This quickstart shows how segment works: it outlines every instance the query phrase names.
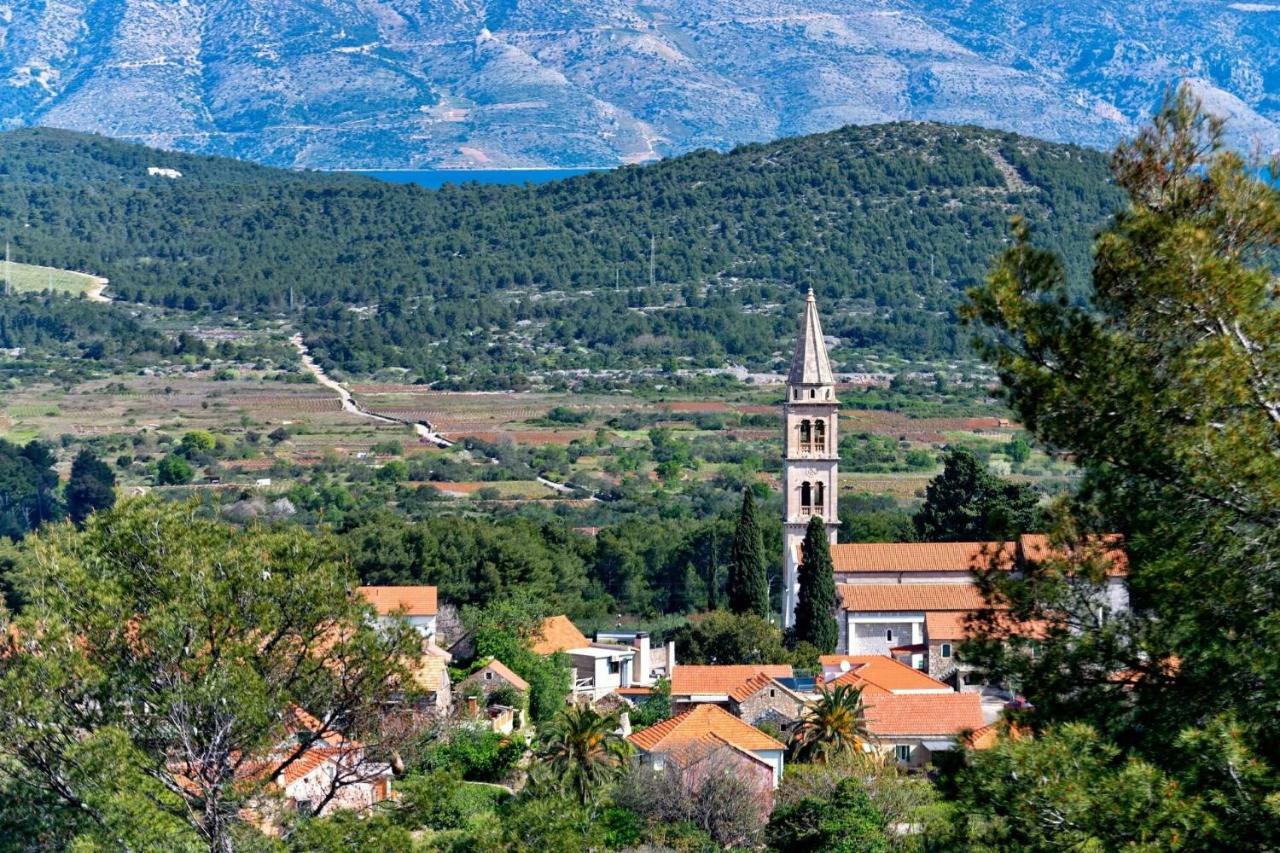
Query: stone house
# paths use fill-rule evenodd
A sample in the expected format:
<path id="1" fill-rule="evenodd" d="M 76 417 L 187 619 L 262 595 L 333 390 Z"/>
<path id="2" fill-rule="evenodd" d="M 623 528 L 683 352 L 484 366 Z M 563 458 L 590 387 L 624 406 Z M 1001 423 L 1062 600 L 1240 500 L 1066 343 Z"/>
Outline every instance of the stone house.
<path id="1" fill-rule="evenodd" d="M 804 698 L 769 675 L 761 673 L 746 680 L 729 692 L 728 711 L 750 725 L 758 727 L 765 722 L 782 731 L 789 730 L 803 714 L 806 703 Z"/>

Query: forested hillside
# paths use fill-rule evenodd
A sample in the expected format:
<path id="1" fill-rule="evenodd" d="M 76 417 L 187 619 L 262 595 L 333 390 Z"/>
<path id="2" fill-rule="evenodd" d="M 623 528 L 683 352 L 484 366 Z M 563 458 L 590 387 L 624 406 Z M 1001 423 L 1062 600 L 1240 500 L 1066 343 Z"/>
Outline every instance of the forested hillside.
<path id="1" fill-rule="evenodd" d="M 322 360 L 355 374 L 402 366 L 415 378 L 509 384 L 518 373 L 566 367 L 635 367 L 683 358 L 696 366 L 717 366 L 729 361 L 776 368 L 803 290 L 812 285 L 823 299 L 831 333 L 850 346 L 925 356 L 955 355 L 966 346 L 951 313 L 962 291 L 982 278 L 989 258 L 1006 244 L 1010 216 L 1023 215 L 1033 224 L 1039 244 L 1063 254 L 1073 284 L 1087 279 L 1089 239 L 1118 203 L 1102 154 L 993 131 L 924 124 L 859 127 L 738 149 L 728 154 L 697 152 L 645 167 L 631 167 L 534 187 L 468 185 L 431 191 L 350 176 L 276 170 L 223 159 L 168 153 L 62 131 L 18 130 L 0 136 L 0 229 L 13 235 L 17 259 L 106 275 L 117 298 L 197 311 L 276 313 L 288 311 L 292 291 L 297 321 Z M 181 178 L 149 174 L 151 166 L 177 170 Z"/>

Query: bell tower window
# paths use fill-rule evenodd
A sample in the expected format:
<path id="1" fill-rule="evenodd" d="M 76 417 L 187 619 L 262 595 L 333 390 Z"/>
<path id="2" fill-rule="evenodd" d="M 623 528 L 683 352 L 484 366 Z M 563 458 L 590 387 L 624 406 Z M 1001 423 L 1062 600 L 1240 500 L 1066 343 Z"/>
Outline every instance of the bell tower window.
<path id="1" fill-rule="evenodd" d="M 820 512 L 824 506 L 824 494 L 825 484 L 821 482 L 817 482 L 814 486 L 813 492 L 814 502 L 814 508 Z"/>
<path id="2" fill-rule="evenodd" d="M 810 482 L 806 481 L 801 483 L 800 493 L 801 515 L 811 515 L 813 507 L 812 502 L 812 497 L 813 491 Z"/>
<path id="3" fill-rule="evenodd" d="M 813 449 L 818 452 L 825 452 L 826 446 L 826 433 L 825 422 L 822 420 L 815 420 L 813 426 Z"/>

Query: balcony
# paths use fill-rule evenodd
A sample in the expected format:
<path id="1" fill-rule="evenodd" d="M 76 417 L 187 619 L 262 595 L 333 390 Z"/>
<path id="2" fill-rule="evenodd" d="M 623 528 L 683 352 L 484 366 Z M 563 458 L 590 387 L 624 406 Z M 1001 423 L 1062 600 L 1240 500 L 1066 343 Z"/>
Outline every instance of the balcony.
<path id="1" fill-rule="evenodd" d="M 822 454 L 826 453 L 826 446 L 825 442 L 801 442 L 798 447 L 799 453 L 803 455 Z"/>

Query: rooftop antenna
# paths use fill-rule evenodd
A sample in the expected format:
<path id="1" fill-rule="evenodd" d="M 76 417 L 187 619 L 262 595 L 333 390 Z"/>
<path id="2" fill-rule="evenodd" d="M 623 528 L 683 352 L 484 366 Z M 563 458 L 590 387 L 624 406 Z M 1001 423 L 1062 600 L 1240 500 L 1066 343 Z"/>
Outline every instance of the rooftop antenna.
<path id="1" fill-rule="evenodd" d="M 9 241 L 6 241 L 5 254 L 5 272 L 4 276 L 5 286 L 4 291 L 6 295 L 11 295 L 12 291 L 11 276 L 10 245 Z"/>

